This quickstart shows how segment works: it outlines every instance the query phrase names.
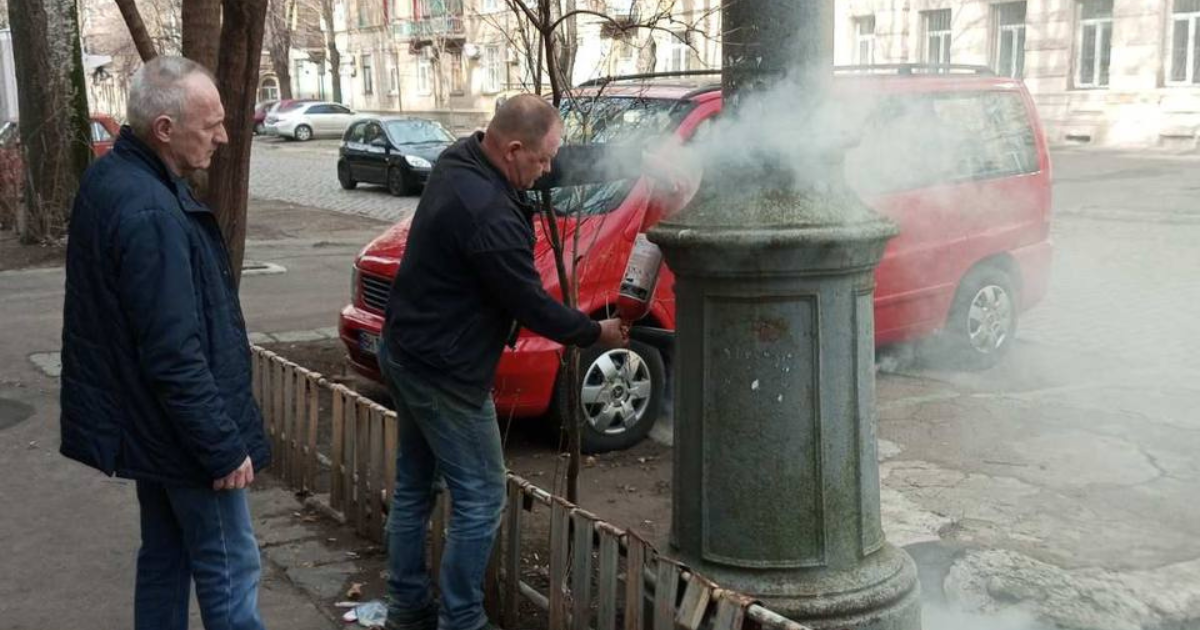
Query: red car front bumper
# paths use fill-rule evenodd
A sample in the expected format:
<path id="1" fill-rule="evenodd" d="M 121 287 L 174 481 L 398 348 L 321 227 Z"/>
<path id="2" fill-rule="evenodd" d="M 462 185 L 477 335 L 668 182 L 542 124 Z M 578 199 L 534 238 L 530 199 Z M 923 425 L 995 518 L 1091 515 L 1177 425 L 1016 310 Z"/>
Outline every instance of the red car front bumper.
<path id="1" fill-rule="evenodd" d="M 505 350 L 497 370 L 494 395 L 499 417 L 531 417 L 543 415 L 549 408 L 554 396 L 554 391 L 561 361 L 562 346 L 542 337 L 522 335 L 514 348 Z M 348 360 L 355 371 L 377 382 L 383 381 L 377 360 L 378 345 L 381 341 L 383 317 L 370 311 L 349 305 L 342 310 L 339 320 L 339 335 L 347 350 Z"/>

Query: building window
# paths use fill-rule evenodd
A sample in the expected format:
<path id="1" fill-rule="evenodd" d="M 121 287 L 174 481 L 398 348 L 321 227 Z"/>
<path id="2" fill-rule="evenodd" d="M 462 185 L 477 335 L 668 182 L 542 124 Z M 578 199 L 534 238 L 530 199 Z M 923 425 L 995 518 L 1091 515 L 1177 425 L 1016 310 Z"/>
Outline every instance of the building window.
<path id="1" fill-rule="evenodd" d="M 399 95 L 399 72 L 394 62 L 389 64 L 389 95 Z"/>
<path id="2" fill-rule="evenodd" d="M 447 69 L 451 94 L 460 95 L 464 93 L 463 60 L 463 54 L 459 51 L 450 51 L 446 56 L 448 67 Z"/>
<path id="3" fill-rule="evenodd" d="M 374 79 L 372 57 L 370 54 L 364 54 L 361 58 L 362 71 L 363 79 L 362 77 L 363 95 L 370 95 L 374 93 Z"/>
<path id="4" fill-rule="evenodd" d="M 1081 87 L 1106 87 L 1109 83 L 1109 73 L 1112 33 L 1112 0 L 1083 0 L 1079 5 L 1079 26 L 1076 86 Z"/>
<path id="5" fill-rule="evenodd" d="M 672 32 L 668 37 L 666 49 L 666 72 L 681 72 L 690 70 L 690 61 L 692 51 L 687 41 L 685 32 L 679 31 L 677 32 Z"/>
<path id="6" fill-rule="evenodd" d="M 1173 84 L 1200 84 L 1200 0 L 1174 0 L 1172 19 L 1169 82 Z"/>
<path id="7" fill-rule="evenodd" d="M 872 65 L 876 62 L 874 58 L 875 44 L 875 16 L 870 16 L 858 17 L 853 19 L 855 48 L 854 55 L 854 63 L 858 65 Z"/>
<path id="8" fill-rule="evenodd" d="M 277 78 L 272 77 L 263 78 L 259 93 L 259 101 L 274 101 L 279 99 L 279 91 Z"/>
<path id="9" fill-rule="evenodd" d="M 933 65 L 944 65 L 950 63 L 951 36 L 951 9 L 942 9 L 941 10 L 925 11 L 921 13 L 924 35 L 924 45 L 923 58 L 925 63 Z"/>
<path id="10" fill-rule="evenodd" d="M 500 10 L 500 4 L 501 0 L 481 0 L 481 4 L 480 6 L 482 12 L 494 12 Z"/>
<path id="11" fill-rule="evenodd" d="M 428 59 L 423 57 L 418 61 L 417 68 L 417 89 L 419 94 L 423 96 L 432 95 L 433 89 L 432 62 Z"/>
<path id="12" fill-rule="evenodd" d="M 360 28 L 368 26 L 368 8 L 370 3 L 369 0 L 357 0 L 356 7 L 357 21 Z"/>
<path id="13" fill-rule="evenodd" d="M 505 66 L 503 52 L 500 46 L 485 46 L 483 53 L 483 68 L 484 72 L 483 89 L 484 93 L 496 93 L 504 90 Z"/>
<path id="14" fill-rule="evenodd" d="M 1026 2 L 1012 2 L 1003 4 L 993 5 L 993 21 L 995 25 L 995 66 L 998 74 L 1015 78 L 1023 77 L 1026 28 L 1025 24 Z"/>

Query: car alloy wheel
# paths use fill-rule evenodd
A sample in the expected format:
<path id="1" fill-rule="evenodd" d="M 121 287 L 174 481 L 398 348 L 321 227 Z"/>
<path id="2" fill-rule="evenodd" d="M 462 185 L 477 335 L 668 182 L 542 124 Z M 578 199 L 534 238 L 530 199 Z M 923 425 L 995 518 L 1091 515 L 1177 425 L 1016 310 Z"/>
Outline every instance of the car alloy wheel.
<path id="1" fill-rule="evenodd" d="M 648 364 L 642 357 L 632 350 L 623 348 L 605 351 L 584 370 L 580 394 L 580 401 L 583 408 L 585 421 L 599 434 L 613 435 L 626 432 L 643 419 L 650 405 L 653 389 L 653 381 Z"/>
<path id="2" fill-rule="evenodd" d="M 977 351 L 984 354 L 998 352 L 1008 341 L 1013 322 L 1014 311 L 1011 297 L 1004 287 L 989 284 L 980 288 L 972 299 L 967 315 L 967 333 L 972 347 Z"/>

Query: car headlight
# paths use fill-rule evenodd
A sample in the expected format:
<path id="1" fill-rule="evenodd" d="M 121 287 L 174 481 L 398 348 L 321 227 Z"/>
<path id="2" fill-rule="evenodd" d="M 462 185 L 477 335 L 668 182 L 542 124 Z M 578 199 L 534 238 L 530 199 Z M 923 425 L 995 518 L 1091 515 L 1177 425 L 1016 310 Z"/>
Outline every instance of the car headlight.
<path id="1" fill-rule="evenodd" d="M 405 155 L 404 160 L 411 166 L 417 168 L 431 168 L 432 166 L 431 162 L 423 158 L 417 156 Z"/>

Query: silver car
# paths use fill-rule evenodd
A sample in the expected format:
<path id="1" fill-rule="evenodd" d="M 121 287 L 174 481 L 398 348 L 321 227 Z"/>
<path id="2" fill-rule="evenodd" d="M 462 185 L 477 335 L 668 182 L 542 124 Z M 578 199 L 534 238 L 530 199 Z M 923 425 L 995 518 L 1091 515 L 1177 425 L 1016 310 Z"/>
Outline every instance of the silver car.
<path id="1" fill-rule="evenodd" d="M 303 102 L 294 104 L 290 107 L 281 108 L 269 114 L 266 118 L 264 132 L 268 135 L 280 136 L 301 141 L 306 141 L 319 136 L 329 136 L 340 137 L 351 123 L 358 118 L 358 114 L 346 106 L 331 102 Z"/>

